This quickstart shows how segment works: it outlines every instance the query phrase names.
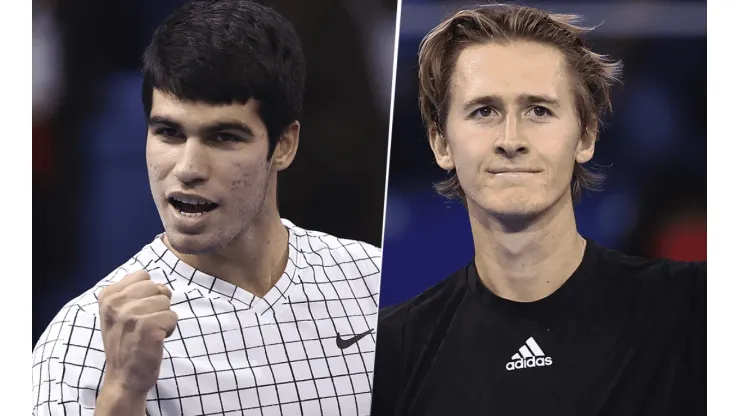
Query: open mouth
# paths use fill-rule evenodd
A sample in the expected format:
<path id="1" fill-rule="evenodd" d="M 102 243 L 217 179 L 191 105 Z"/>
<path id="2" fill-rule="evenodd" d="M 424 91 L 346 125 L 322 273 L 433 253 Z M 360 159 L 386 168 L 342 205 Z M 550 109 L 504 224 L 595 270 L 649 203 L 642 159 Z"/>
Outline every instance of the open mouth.
<path id="1" fill-rule="evenodd" d="M 181 215 L 189 217 L 199 217 L 217 208 L 218 204 L 195 198 L 191 198 L 169 197 L 168 201 Z"/>

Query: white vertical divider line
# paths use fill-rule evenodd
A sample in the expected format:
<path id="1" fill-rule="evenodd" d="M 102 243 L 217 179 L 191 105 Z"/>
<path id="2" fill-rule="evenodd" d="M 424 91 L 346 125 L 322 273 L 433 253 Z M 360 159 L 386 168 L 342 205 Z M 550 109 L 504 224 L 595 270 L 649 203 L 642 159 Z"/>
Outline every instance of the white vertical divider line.
<path id="1" fill-rule="evenodd" d="M 385 243 L 385 237 L 388 201 L 389 176 L 392 142 L 392 137 L 394 114 L 394 108 L 396 87 L 399 40 L 402 5 L 402 0 L 397 0 L 396 24 L 395 29 L 394 47 L 393 70 L 390 101 L 389 122 L 387 147 L 386 174 L 385 193 L 383 218 L 381 244 L 381 251 Z M 382 281 L 382 268 L 380 281 Z M 383 296 L 382 293 L 378 295 Z"/>

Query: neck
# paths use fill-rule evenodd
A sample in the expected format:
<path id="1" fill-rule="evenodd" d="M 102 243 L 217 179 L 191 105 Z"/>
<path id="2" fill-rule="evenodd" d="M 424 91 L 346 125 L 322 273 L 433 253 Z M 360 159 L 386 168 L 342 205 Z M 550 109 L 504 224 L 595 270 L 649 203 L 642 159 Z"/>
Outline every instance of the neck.
<path id="1" fill-rule="evenodd" d="M 531 302 L 547 297 L 560 287 L 574 272 L 582 260 L 586 242 L 578 233 L 570 194 L 568 192 L 561 201 L 535 218 L 523 219 L 503 219 L 489 215 L 469 201 L 468 205 L 475 248 L 475 263 L 483 284 L 494 293 L 503 298 L 521 302 Z"/>
<path id="2" fill-rule="evenodd" d="M 180 253 L 173 249 L 165 237 L 165 244 L 182 260 L 196 269 L 210 275 L 233 284 L 259 297 L 263 297 L 275 284 L 284 272 L 288 258 L 288 231 L 282 223 L 278 212 L 275 198 L 268 192 L 263 207 L 246 229 L 225 246 L 220 249 L 210 253 L 200 254 L 186 254 Z"/>

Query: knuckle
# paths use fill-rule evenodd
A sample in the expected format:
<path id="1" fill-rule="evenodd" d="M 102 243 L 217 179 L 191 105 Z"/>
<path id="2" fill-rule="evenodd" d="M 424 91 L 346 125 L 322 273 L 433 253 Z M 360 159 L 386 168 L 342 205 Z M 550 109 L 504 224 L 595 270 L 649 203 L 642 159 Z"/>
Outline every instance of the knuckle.
<path id="1" fill-rule="evenodd" d="M 163 295 L 157 295 L 152 298 L 152 301 L 154 305 L 157 312 L 162 311 L 169 309 L 170 305 L 170 299 Z"/>
<path id="2" fill-rule="evenodd" d="M 118 318 L 119 312 L 118 308 L 114 306 L 111 302 L 110 298 L 106 298 L 99 302 L 99 311 L 101 315 L 107 320 L 114 320 Z"/>
<path id="3" fill-rule="evenodd" d="M 131 275 L 137 278 L 141 278 L 148 279 L 150 278 L 148 271 L 144 269 L 140 269 L 133 273 Z"/>
<path id="4" fill-rule="evenodd" d="M 139 326 L 140 327 L 142 331 L 147 332 L 151 330 L 155 325 L 152 321 L 151 319 L 144 318 L 140 318 L 138 322 Z"/>
<path id="5" fill-rule="evenodd" d="M 129 308 L 125 307 L 119 310 L 117 314 L 120 321 L 126 324 L 138 324 L 141 319 Z"/>
<path id="6" fill-rule="evenodd" d="M 125 323 L 128 324 L 139 324 L 141 323 L 141 319 L 137 316 L 133 314 L 129 313 L 125 313 L 124 315 L 123 313 L 120 320 Z"/>
<path id="7" fill-rule="evenodd" d="M 158 285 L 158 290 L 165 296 L 169 298 L 171 298 L 172 294 L 172 292 L 167 286 L 163 285 Z"/>
<path id="8" fill-rule="evenodd" d="M 105 313 L 108 309 L 109 308 L 109 304 L 106 298 L 99 296 L 98 299 L 98 306 L 100 310 L 101 313 Z"/>
<path id="9" fill-rule="evenodd" d="M 100 309 L 101 321 L 101 325 L 104 329 L 113 326 L 118 321 L 117 311 L 108 307 L 102 307 L 102 305 Z"/>
<path id="10" fill-rule="evenodd" d="M 136 283 L 135 291 L 138 293 L 139 297 L 147 297 L 159 295 L 160 291 L 157 284 L 151 281 L 142 281 Z"/>
<path id="11" fill-rule="evenodd" d="M 126 296 L 119 292 L 110 295 L 105 297 L 104 302 L 105 306 L 108 308 L 114 309 L 121 306 L 121 305 L 125 304 L 126 300 Z"/>
<path id="12" fill-rule="evenodd" d="M 159 296 L 162 300 L 163 303 L 167 305 L 168 309 L 171 306 L 172 302 L 171 298 L 165 295 L 159 295 Z"/>
<path id="13" fill-rule="evenodd" d="M 100 304 L 99 302 L 99 311 L 102 316 L 107 317 L 111 317 L 116 314 L 116 310 L 109 305 L 109 304 L 105 302 L 101 302 Z"/>
<path id="14" fill-rule="evenodd" d="M 99 292 L 98 297 L 98 301 L 99 303 L 103 303 L 109 301 L 111 297 L 115 295 L 116 293 L 117 285 L 119 284 L 116 283 L 103 287 L 103 289 Z"/>
<path id="15" fill-rule="evenodd" d="M 120 321 L 122 325 L 125 332 L 133 332 L 138 330 L 136 329 L 141 327 L 141 321 L 138 316 L 131 314 L 125 314 Z"/>
<path id="16" fill-rule="evenodd" d="M 138 269 L 126 275 L 126 279 L 130 279 L 143 276 L 142 275 L 142 273 L 146 273 L 144 269 Z"/>
<path id="17" fill-rule="evenodd" d="M 147 288 L 156 288 L 157 286 L 157 284 L 151 280 L 146 280 L 136 283 Z"/>
<path id="18" fill-rule="evenodd" d="M 155 319 L 147 319 L 142 321 L 140 328 L 141 328 L 141 336 L 146 339 L 162 342 L 165 338 L 166 333 L 162 330 L 162 326 L 161 322 Z"/>

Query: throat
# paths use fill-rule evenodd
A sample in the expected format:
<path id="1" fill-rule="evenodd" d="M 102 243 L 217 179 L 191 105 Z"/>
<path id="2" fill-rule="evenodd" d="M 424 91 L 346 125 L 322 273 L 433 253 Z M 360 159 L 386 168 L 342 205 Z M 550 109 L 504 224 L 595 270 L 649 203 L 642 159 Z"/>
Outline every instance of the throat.
<path id="1" fill-rule="evenodd" d="M 241 288 L 259 298 L 263 298 L 276 284 L 285 271 L 289 259 L 288 230 L 280 223 L 278 217 L 278 226 L 269 232 L 261 233 L 247 233 L 237 236 L 231 243 L 217 251 L 199 254 L 185 254 L 176 251 L 169 242 L 166 235 L 164 240 L 166 245 L 183 261 L 195 269 Z"/>
<path id="2" fill-rule="evenodd" d="M 586 243 L 583 238 L 577 235 L 570 241 L 561 241 L 548 250 L 536 244 L 510 247 L 506 248 L 499 246 L 481 250 L 476 244 L 475 264 L 484 285 L 497 296 L 514 301 L 523 302 L 533 302 L 547 297 L 563 285 L 573 274 L 582 261 Z"/>

